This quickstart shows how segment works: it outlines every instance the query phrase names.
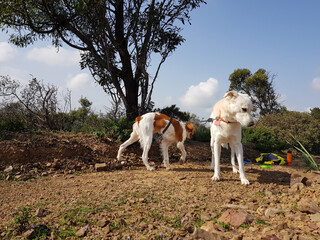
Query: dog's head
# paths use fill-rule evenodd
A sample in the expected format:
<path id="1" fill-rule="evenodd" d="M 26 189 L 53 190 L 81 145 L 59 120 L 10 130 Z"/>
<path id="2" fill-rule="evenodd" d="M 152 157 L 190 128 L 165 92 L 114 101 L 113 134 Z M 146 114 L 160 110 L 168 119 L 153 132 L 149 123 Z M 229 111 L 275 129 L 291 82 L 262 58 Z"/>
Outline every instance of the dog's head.
<path id="1" fill-rule="evenodd" d="M 194 127 L 192 123 L 187 122 L 186 124 L 185 122 L 186 136 L 187 138 L 191 139 L 193 137 L 194 131 Z"/>
<path id="2" fill-rule="evenodd" d="M 230 91 L 226 93 L 224 97 L 226 98 L 229 104 L 229 113 L 233 118 L 236 122 L 238 122 L 243 126 L 253 126 L 254 124 L 253 119 L 251 115 L 251 112 L 253 108 L 252 102 L 249 96 L 249 95 L 236 92 L 237 91 Z"/>

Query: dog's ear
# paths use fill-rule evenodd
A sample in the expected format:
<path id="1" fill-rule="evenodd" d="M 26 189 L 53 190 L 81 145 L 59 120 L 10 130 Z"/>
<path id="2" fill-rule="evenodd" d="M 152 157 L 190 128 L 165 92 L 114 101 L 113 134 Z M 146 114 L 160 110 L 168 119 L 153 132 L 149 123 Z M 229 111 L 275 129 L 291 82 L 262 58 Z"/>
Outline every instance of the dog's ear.
<path id="1" fill-rule="evenodd" d="M 238 95 L 239 94 L 235 91 L 231 91 L 227 92 L 224 96 L 224 97 L 229 99 L 236 98 Z"/>
<path id="2" fill-rule="evenodd" d="M 194 133 L 194 127 L 192 123 L 187 122 L 186 124 L 185 122 L 185 126 L 187 131 L 192 133 L 193 135 Z"/>

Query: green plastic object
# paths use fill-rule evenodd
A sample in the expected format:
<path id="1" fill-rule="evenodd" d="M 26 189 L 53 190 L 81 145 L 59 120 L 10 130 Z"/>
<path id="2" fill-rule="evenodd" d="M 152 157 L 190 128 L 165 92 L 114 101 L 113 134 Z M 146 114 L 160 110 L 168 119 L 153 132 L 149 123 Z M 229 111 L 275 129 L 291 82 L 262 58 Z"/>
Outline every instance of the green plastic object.
<path id="1" fill-rule="evenodd" d="M 267 168 L 271 168 L 271 165 L 261 165 L 261 167 L 267 169 Z"/>

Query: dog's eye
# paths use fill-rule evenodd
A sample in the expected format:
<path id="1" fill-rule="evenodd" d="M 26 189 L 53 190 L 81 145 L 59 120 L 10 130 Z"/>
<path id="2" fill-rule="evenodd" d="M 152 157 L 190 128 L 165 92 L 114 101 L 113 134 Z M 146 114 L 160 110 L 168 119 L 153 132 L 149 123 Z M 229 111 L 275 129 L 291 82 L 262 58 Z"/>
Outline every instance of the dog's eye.
<path id="1" fill-rule="evenodd" d="M 243 113 L 244 112 L 247 112 L 247 109 L 246 108 L 242 108 Z"/>

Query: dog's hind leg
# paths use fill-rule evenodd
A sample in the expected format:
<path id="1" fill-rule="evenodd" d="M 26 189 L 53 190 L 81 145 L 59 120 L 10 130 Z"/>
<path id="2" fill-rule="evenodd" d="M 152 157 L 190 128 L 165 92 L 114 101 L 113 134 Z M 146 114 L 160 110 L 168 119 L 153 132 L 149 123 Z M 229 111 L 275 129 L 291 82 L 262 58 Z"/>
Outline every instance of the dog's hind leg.
<path id="1" fill-rule="evenodd" d="M 169 159 L 168 149 L 169 147 L 168 141 L 167 143 L 164 139 L 161 143 L 161 148 L 163 157 L 163 161 L 164 165 L 165 166 L 167 170 L 173 170 L 173 168 L 174 167 L 170 166 Z"/>
<path id="2" fill-rule="evenodd" d="M 241 181 L 242 184 L 246 185 L 250 184 L 250 183 L 246 177 L 244 168 L 243 155 L 243 151 L 242 144 L 240 143 L 236 144 L 234 144 L 236 156 L 238 161 L 240 177 Z"/>
<path id="3" fill-rule="evenodd" d="M 129 139 L 122 144 L 121 145 L 119 148 L 117 155 L 117 159 L 120 160 L 121 160 L 121 155 L 124 149 L 128 147 L 130 145 L 139 140 L 139 137 L 137 133 L 135 132 L 137 131 L 133 131 L 131 134 Z"/>
<path id="4" fill-rule="evenodd" d="M 184 149 L 184 144 L 182 142 L 178 142 L 177 144 L 177 148 L 181 151 L 181 155 L 182 154 L 180 159 L 179 162 L 181 164 L 186 162 L 186 158 L 187 154 L 185 148 Z"/>
<path id="5" fill-rule="evenodd" d="M 141 144 L 143 151 L 142 158 L 143 162 L 145 165 L 147 169 L 151 171 L 155 169 L 155 168 L 150 166 L 148 162 L 148 153 L 150 149 L 152 142 L 152 135 L 150 136 L 145 136 L 145 137 L 141 143 Z"/>

